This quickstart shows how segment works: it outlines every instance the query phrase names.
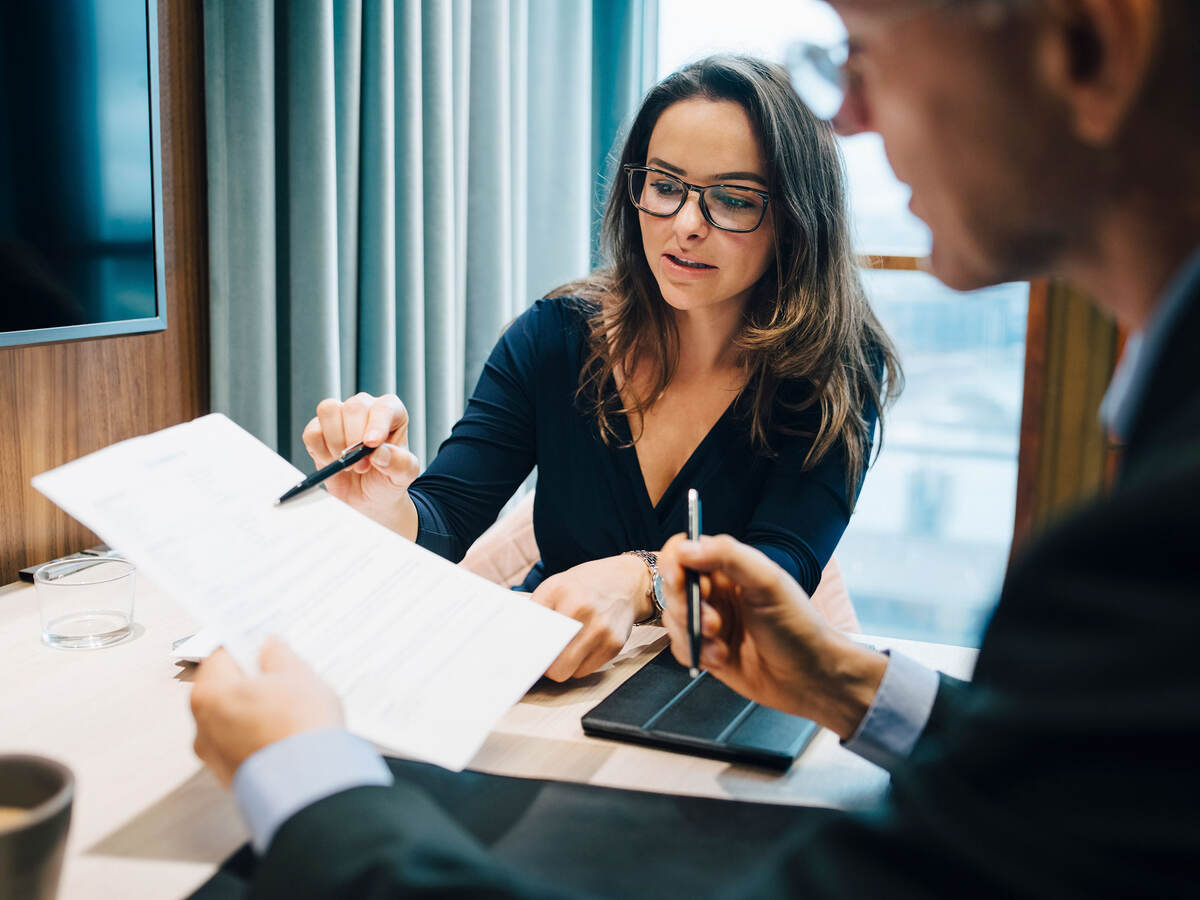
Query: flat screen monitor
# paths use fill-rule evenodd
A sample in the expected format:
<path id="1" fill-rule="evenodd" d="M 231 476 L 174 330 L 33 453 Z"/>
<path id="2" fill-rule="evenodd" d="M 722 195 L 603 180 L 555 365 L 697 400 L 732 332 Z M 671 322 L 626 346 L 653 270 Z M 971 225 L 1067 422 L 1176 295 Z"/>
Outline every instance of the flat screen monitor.
<path id="1" fill-rule="evenodd" d="M 131 0 L 0 1 L 0 347 L 159 330 L 166 328 L 162 238 L 156 3 Z"/>

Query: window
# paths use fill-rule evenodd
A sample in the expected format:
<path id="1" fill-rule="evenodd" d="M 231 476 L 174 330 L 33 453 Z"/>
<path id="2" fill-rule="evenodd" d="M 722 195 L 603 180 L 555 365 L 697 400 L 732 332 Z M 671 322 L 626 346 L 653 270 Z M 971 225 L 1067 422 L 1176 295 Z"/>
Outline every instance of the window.
<path id="1" fill-rule="evenodd" d="M 898 347 L 907 380 L 906 389 L 886 420 L 883 451 L 867 478 L 859 505 L 836 553 L 864 631 L 975 646 L 999 589 L 1012 538 L 1029 284 L 1004 285 L 965 295 L 949 290 L 930 276 L 912 270 L 914 258 L 929 252 L 929 231 L 907 210 L 908 190 L 889 171 L 878 136 L 860 135 L 841 141 L 846 160 L 855 244 L 860 253 L 884 257 L 882 269 L 864 270 L 864 284 L 875 310 Z M 725 0 L 659 0 L 658 77 L 711 52 L 745 52 L 782 62 L 795 39 L 828 40 L 839 34 L 828 7 L 813 0 L 741 0 L 733 17 Z"/>
<path id="2" fill-rule="evenodd" d="M 874 307 L 897 346 L 906 375 L 906 389 L 886 419 L 882 451 L 867 477 L 861 499 L 837 552 L 852 599 L 865 631 L 975 646 L 1004 574 L 1013 530 L 1028 284 L 1003 285 L 965 295 L 949 290 L 932 277 L 918 272 L 866 271 L 863 280 Z"/>

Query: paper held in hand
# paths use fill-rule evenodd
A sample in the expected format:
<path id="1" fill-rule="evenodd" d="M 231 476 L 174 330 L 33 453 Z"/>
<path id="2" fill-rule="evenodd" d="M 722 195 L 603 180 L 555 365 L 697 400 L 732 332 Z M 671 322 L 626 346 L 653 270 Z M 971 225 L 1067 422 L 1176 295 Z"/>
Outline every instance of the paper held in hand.
<path id="1" fill-rule="evenodd" d="M 278 507 L 273 502 L 303 474 L 224 416 L 214 414 L 149 435 L 124 441 L 33 478 L 35 488 L 126 555 L 208 629 L 214 629 L 244 668 L 254 670 L 258 644 L 269 632 L 281 635 L 342 697 L 350 729 L 397 754 L 460 770 L 471 758 L 496 722 L 549 666 L 580 625 L 472 574 L 419 547 L 320 490 Z"/>

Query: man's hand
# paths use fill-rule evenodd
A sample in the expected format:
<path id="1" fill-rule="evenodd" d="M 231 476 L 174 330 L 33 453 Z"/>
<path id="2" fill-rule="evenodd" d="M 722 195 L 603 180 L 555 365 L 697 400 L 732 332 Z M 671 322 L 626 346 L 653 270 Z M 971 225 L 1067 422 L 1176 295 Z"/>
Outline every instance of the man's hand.
<path id="1" fill-rule="evenodd" d="M 648 617 L 652 611 L 652 604 L 648 597 L 649 575 L 646 565 L 638 557 L 622 555 L 584 563 L 546 579 L 532 594 L 533 601 L 582 622 L 583 626 L 545 673 L 547 677 L 560 682 L 592 673 L 615 657 L 624 646 L 631 632 L 634 621 Z"/>
<path id="2" fill-rule="evenodd" d="M 701 667 L 741 694 L 762 704 L 811 719 L 847 738 L 853 734 L 873 699 L 887 664 L 884 656 L 851 641 L 824 622 L 802 589 L 776 564 L 760 552 L 727 536 L 704 537 L 698 542 L 688 542 L 682 534 L 667 542 L 657 560 L 668 604 L 664 622 L 671 636 L 674 657 L 686 666 L 690 661 L 685 592 L 685 567 L 702 573 Z"/>
<path id="3" fill-rule="evenodd" d="M 261 675 L 247 676 L 225 649 L 219 649 L 199 666 L 191 696 L 191 708 L 198 729 L 193 749 L 223 785 L 228 787 L 241 763 L 262 748 L 293 735 L 343 724 L 342 708 L 337 696 L 286 644 L 275 638 L 268 638 L 260 653 Z"/>

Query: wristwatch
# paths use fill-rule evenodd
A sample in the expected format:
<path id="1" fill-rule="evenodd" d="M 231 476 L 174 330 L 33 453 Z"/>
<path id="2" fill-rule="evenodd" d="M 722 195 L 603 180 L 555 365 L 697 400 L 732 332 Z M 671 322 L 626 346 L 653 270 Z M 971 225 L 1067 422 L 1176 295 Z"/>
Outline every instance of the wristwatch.
<path id="1" fill-rule="evenodd" d="M 642 550 L 629 550 L 622 554 L 635 556 L 644 562 L 650 574 L 651 586 L 647 593 L 647 597 L 651 602 L 653 610 L 649 618 L 633 623 L 638 625 L 658 623 L 666 609 L 662 579 L 657 568 L 657 555 L 653 552 Z"/>

